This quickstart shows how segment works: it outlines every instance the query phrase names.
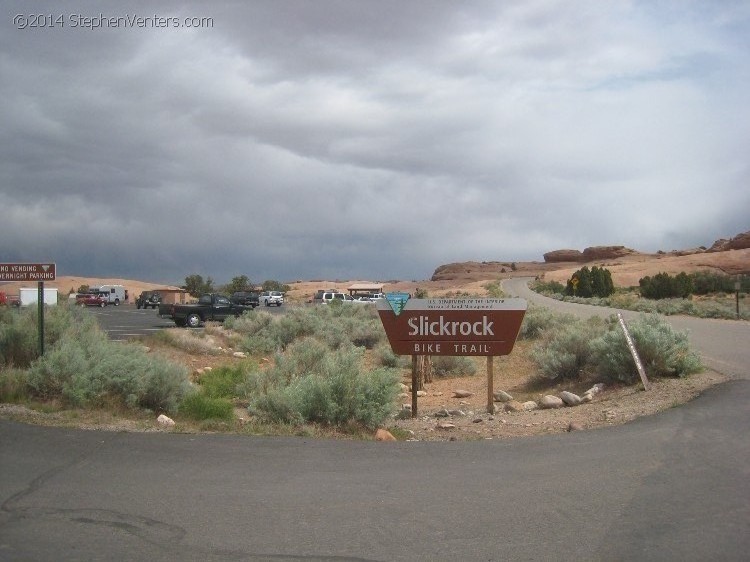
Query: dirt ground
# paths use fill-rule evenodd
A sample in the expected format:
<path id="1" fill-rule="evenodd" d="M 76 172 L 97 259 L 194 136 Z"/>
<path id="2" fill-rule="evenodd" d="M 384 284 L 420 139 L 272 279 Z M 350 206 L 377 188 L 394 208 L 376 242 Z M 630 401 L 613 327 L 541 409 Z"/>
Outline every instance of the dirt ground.
<path id="1" fill-rule="evenodd" d="M 649 391 L 644 391 L 642 385 L 632 386 L 608 385 L 588 403 L 577 406 L 554 409 L 513 412 L 503 411 L 504 403 L 494 402 L 496 413 L 488 414 L 488 398 L 486 374 L 471 377 L 439 379 L 425 387 L 427 395 L 418 399 L 417 417 L 394 421 L 391 427 L 406 433 L 406 438 L 421 441 L 439 441 L 500 439 L 565 432 L 571 430 L 586 430 L 621 424 L 683 404 L 695 398 L 711 386 L 726 381 L 727 377 L 709 370 L 683 379 L 657 379 L 650 381 Z M 523 383 L 517 385 L 517 391 L 505 385 L 501 375 L 493 378 L 494 390 L 506 390 L 519 402 L 530 400 L 538 401 L 545 394 L 555 394 L 574 385 L 560 385 L 544 390 L 528 391 Z M 457 389 L 472 392 L 471 397 L 459 398 L 454 396 Z M 411 392 L 402 395 L 404 404 L 411 404 Z M 436 413 L 447 410 L 453 414 L 446 417 L 438 417 Z"/>

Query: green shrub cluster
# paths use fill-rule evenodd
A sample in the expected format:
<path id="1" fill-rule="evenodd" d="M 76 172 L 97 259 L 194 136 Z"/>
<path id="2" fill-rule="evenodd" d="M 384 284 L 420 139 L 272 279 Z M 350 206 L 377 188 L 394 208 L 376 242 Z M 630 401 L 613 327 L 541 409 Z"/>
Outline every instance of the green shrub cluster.
<path id="1" fill-rule="evenodd" d="M 290 345 L 284 354 L 276 354 L 274 366 L 266 370 L 250 373 L 245 382 L 245 393 L 250 399 L 249 410 L 266 422 L 295 424 L 305 422 L 321 423 L 325 425 L 338 426 L 354 423 L 373 428 L 380 424 L 391 414 L 398 387 L 399 373 L 394 369 L 381 368 L 368 372 L 362 370 L 362 350 L 351 345 L 332 349 L 322 341 L 312 338 L 305 338 Z"/>
<path id="2" fill-rule="evenodd" d="M 112 342 L 101 332 L 92 316 L 85 311 L 71 307 L 59 306 L 48 310 L 45 315 L 45 355 L 39 358 L 36 340 L 37 320 L 33 310 L 26 310 L 0 318 L 0 353 L 4 365 L 15 365 L 17 369 L 4 369 L 0 376 L 4 399 L 19 399 L 25 396 L 47 399 L 61 399 L 64 403 L 77 407 L 96 407 L 116 401 L 129 408 L 148 408 L 156 411 L 175 412 L 179 402 L 189 388 L 186 369 L 158 357 L 148 355 L 141 345 Z"/>
<path id="3" fill-rule="evenodd" d="M 566 295 L 586 298 L 595 297 L 606 297 L 614 293 L 615 289 L 609 269 L 593 266 L 590 271 L 586 265 L 573 274 L 567 284 L 565 291 Z"/>
<path id="4" fill-rule="evenodd" d="M 437 356 L 432 359 L 432 369 L 433 375 L 440 377 L 457 376 L 470 376 L 476 374 L 476 364 L 469 356 Z"/>
<path id="5" fill-rule="evenodd" d="M 678 298 L 687 298 L 692 294 L 693 290 L 692 278 L 683 272 L 674 276 L 664 273 L 659 273 L 652 277 L 647 276 L 639 280 L 640 292 L 643 297 L 649 299 Z"/>
<path id="6" fill-rule="evenodd" d="M 647 276 L 639 280 L 640 293 L 644 298 L 653 299 L 678 298 L 686 298 L 692 295 L 703 295 L 735 292 L 736 278 L 729 275 L 705 271 L 689 273 L 682 272 L 674 276 L 664 273 L 660 273 L 652 277 Z M 750 287 L 750 279 L 746 276 L 740 276 L 740 291 L 747 292 Z"/>
<path id="7" fill-rule="evenodd" d="M 573 379 L 594 373 L 606 379 L 632 383 L 638 381 L 638 373 L 624 335 L 618 323 L 612 318 L 606 322 L 596 318 L 585 320 L 571 319 L 552 330 L 544 330 L 531 352 L 531 358 L 536 364 L 540 376 L 550 380 Z M 629 329 L 640 358 L 649 377 L 684 376 L 700 371 L 702 367 L 698 355 L 690 350 L 686 333 L 677 333 L 667 322 L 655 315 L 643 315 L 629 325 Z"/>
<path id="8" fill-rule="evenodd" d="M 290 307 L 284 316 L 276 316 L 260 310 L 238 317 L 225 320 L 225 327 L 245 336 L 239 347 L 250 353 L 269 353 L 286 349 L 295 340 L 307 337 L 315 337 L 326 343 L 331 350 L 350 344 L 368 349 L 372 349 L 386 337 L 375 308 L 371 306 L 334 303 L 328 305 L 321 305 L 309 307 Z"/>
<path id="9" fill-rule="evenodd" d="M 234 408 L 232 404 L 228 399 L 219 397 L 213 397 L 200 392 L 193 392 L 184 397 L 179 406 L 178 413 L 185 418 L 195 421 L 216 420 L 231 421 L 234 417 Z"/>

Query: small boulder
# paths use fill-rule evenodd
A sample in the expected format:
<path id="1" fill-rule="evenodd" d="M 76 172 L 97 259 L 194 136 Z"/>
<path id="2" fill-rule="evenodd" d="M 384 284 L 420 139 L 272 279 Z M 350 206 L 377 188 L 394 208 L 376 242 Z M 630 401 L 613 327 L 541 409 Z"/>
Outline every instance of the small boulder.
<path id="1" fill-rule="evenodd" d="M 462 390 L 458 389 L 460 390 L 454 390 L 453 393 L 453 397 L 456 398 L 464 398 L 472 396 L 475 393 L 466 390 Z"/>
<path id="2" fill-rule="evenodd" d="M 581 397 L 573 393 L 566 391 L 564 391 L 559 394 L 559 398 L 568 406 L 576 406 L 581 404 Z"/>
<path id="3" fill-rule="evenodd" d="M 162 414 L 158 416 L 157 421 L 158 424 L 164 427 L 173 427 L 175 424 L 174 420 L 163 414 Z"/>
<path id="4" fill-rule="evenodd" d="M 513 400 L 513 397 L 505 391 L 500 390 L 493 393 L 493 398 L 495 402 L 500 402 L 504 403 Z"/>
<path id="5" fill-rule="evenodd" d="M 444 430 L 448 430 L 456 428 L 455 424 L 448 422 L 439 422 L 436 427 L 439 429 Z"/>
<path id="6" fill-rule="evenodd" d="M 237 358 L 245 358 L 247 357 L 245 352 L 239 351 L 235 351 L 232 355 Z"/>
<path id="7" fill-rule="evenodd" d="M 389 431 L 385 429 L 380 428 L 376 430 L 375 439 L 377 441 L 396 441 L 396 439 Z"/>
<path id="8" fill-rule="evenodd" d="M 556 396 L 549 395 L 545 395 L 540 401 L 540 406 L 544 409 L 562 408 L 565 404 L 562 399 Z"/>
<path id="9" fill-rule="evenodd" d="M 538 404 L 534 401 L 527 401 L 523 403 L 522 404 L 522 409 L 526 411 L 531 411 L 536 410 L 539 408 Z"/>
<path id="10" fill-rule="evenodd" d="M 524 410 L 523 405 L 517 401 L 513 400 L 505 403 L 504 404 L 503 408 L 505 412 L 519 412 Z"/>
<path id="11" fill-rule="evenodd" d="M 426 391 L 422 390 L 418 390 L 416 393 L 417 397 L 425 397 L 429 394 Z"/>
<path id="12" fill-rule="evenodd" d="M 583 429 L 582 425 L 577 422 L 571 421 L 568 426 L 567 431 L 570 432 L 575 431 L 579 431 Z"/>

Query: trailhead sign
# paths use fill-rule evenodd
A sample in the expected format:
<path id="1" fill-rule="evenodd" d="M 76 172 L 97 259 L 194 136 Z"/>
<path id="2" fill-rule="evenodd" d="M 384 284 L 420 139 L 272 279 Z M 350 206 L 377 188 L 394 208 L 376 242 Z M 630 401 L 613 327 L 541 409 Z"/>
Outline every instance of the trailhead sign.
<path id="1" fill-rule="evenodd" d="M 393 351 L 399 355 L 494 356 L 506 355 L 511 352 L 516 341 L 527 306 L 525 299 L 475 298 L 452 298 L 412 299 L 400 293 L 396 299 L 390 295 L 377 301 L 377 309 Z"/>

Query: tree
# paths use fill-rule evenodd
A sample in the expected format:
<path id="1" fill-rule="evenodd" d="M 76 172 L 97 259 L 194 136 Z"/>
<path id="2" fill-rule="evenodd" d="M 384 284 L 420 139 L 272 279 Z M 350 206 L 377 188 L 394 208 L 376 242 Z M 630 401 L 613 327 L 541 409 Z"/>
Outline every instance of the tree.
<path id="1" fill-rule="evenodd" d="M 225 285 L 222 289 L 224 293 L 231 294 L 237 292 L 251 291 L 253 289 L 253 285 L 249 279 L 246 275 L 241 275 L 239 276 L 233 277 L 229 284 Z"/>
<path id="2" fill-rule="evenodd" d="M 214 291 L 213 281 L 210 276 L 204 281 L 202 276 L 197 274 L 193 274 L 185 277 L 185 284 L 182 288 L 188 292 L 192 297 L 198 297 L 202 294 L 206 293 L 210 293 Z"/>
<path id="3" fill-rule="evenodd" d="M 89 285 L 85 284 L 81 284 L 83 285 L 80 285 L 77 292 L 80 294 L 84 294 L 88 293 L 90 288 Z"/>
<path id="4" fill-rule="evenodd" d="M 285 293 L 290 290 L 290 286 L 275 280 L 265 280 L 262 285 L 262 291 L 277 291 Z"/>

